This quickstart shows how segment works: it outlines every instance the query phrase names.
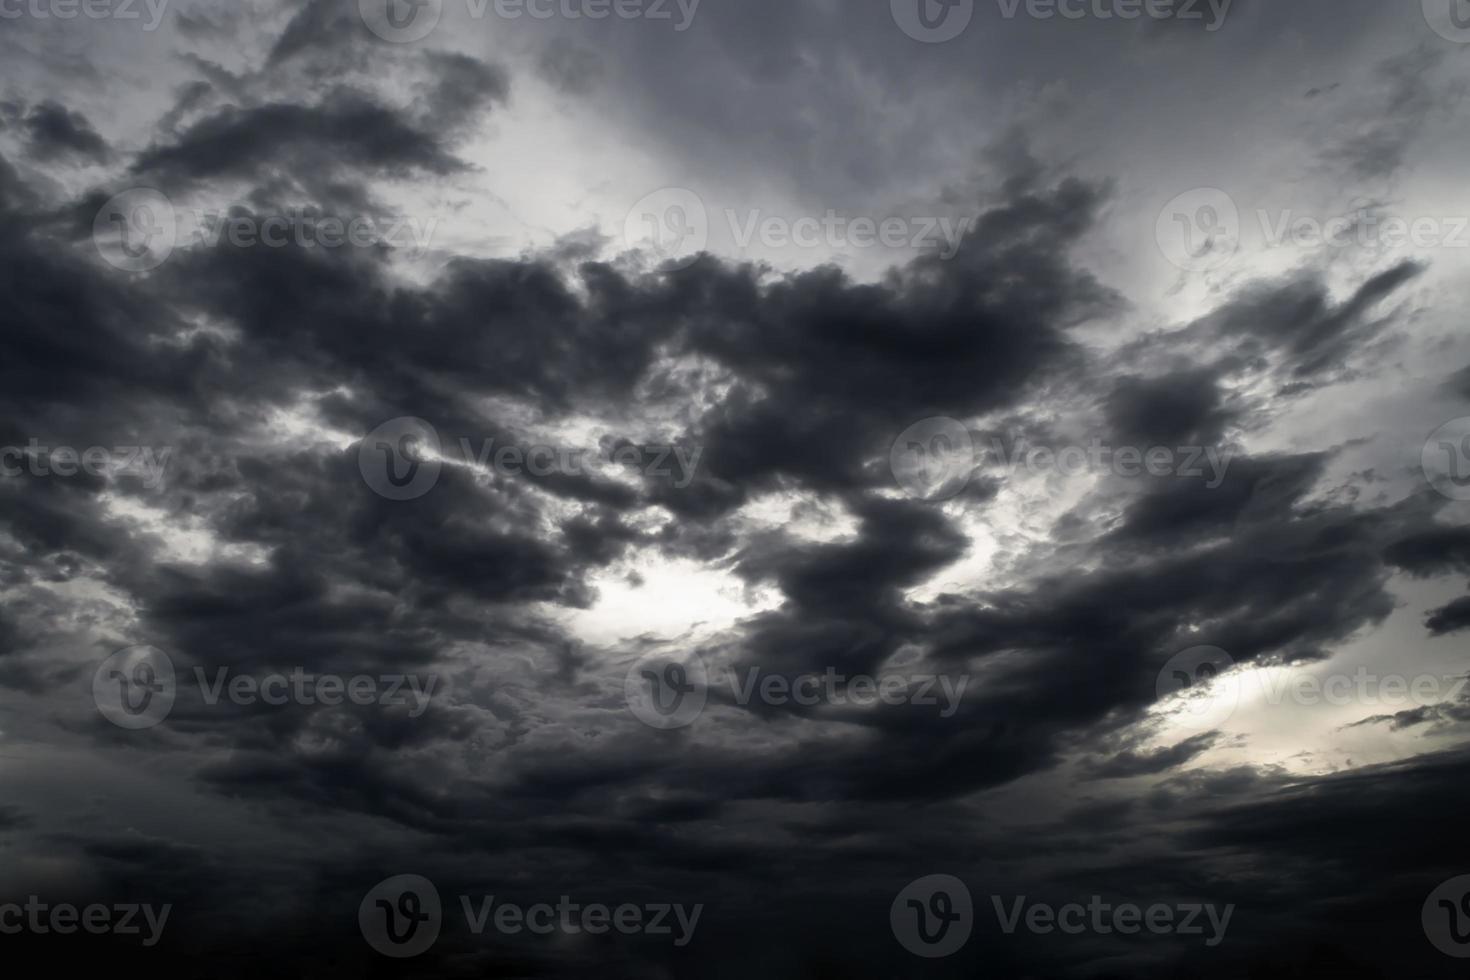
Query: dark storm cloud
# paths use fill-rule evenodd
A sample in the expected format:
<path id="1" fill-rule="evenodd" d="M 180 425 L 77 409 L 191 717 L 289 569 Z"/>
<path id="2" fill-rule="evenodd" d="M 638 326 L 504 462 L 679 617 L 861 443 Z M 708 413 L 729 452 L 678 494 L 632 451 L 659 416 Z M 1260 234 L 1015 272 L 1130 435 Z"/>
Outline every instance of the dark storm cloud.
<path id="1" fill-rule="evenodd" d="M 1163 773 L 1182 766 L 1201 755 L 1216 743 L 1218 736 L 1213 733 L 1206 733 L 1184 739 L 1172 746 L 1152 751 L 1125 750 L 1109 758 L 1099 760 L 1093 764 L 1090 771 L 1094 778 L 1116 779 Z"/>
<path id="2" fill-rule="evenodd" d="M 1447 49 L 1426 44 L 1413 50 L 1386 60 L 1376 66 L 1380 105 L 1366 115 L 1358 104 L 1349 109 L 1350 121 L 1344 124 L 1345 135 L 1322 154 L 1329 163 L 1345 165 L 1353 177 L 1359 179 L 1389 178 L 1400 171 L 1412 146 L 1432 120 L 1464 94 L 1459 85 L 1444 86 L 1434 72 L 1448 55 Z"/>
<path id="3" fill-rule="evenodd" d="M 46 161 L 69 157 L 86 162 L 105 163 L 109 156 L 108 146 L 83 115 L 70 110 L 56 102 L 47 102 L 32 108 L 26 117 L 25 124 L 34 154 L 38 159 Z"/>
<path id="4" fill-rule="evenodd" d="M 427 96 L 428 115 L 444 128 L 452 130 L 469 122 L 493 103 L 506 101 L 510 93 L 509 77 L 504 70 L 466 55 L 435 52 L 426 56 L 432 86 Z"/>
<path id="5" fill-rule="evenodd" d="M 1245 357 L 1274 352 L 1292 379 L 1299 381 L 1343 369 L 1354 355 L 1359 354 L 1393 322 L 1377 307 L 1424 271 L 1423 265 L 1406 260 L 1368 279 L 1341 303 L 1334 303 L 1323 281 L 1310 273 L 1280 283 L 1254 284 L 1208 320 L 1210 328 L 1220 337 L 1243 339 L 1238 351 Z"/>
<path id="6" fill-rule="evenodd" d="M 1423 942 L 1417 912 L 1427 896 L 1456 866 L 1445 850 L 1466 792 L 1464 758 L 1448 754 L 1286 785 L 1252 803 L 1220 807 L 1198 830 L 1185 835 L 1185 841 L 1199 847 L 1248 851 L 1281 887 L 1258 891 L 1257 915 L 1262 922 L 1275 922 L 1276 943 L 1286 946 L 1289 933 L 1299 939 L 1314 935 L 1326 939 L 1346 926 L 1377 929 L 1386 941 L 1393 941 L 1406 958 L 1395 969 L 1434 970 L 1436 953 Z M 1364 848 L 1358 843 L 1364 825 L 1386 828 L 1375 848 Z M 1354 887 L 1365 879 L 1377 883 L 1372 889 Z M 1416 815 L 1408 825 L 1400 818 L 1405 811 Z"/>
<path id="7" fill-rule="evenodd" d="M 1292 507 L 1319 481 L 1327 458 L 1322 455 L 1233 459 L 1219 487 L 1211 487 L 1206 481 L 1171 478 L 1154 481 L 1150 492 L 1141 496 L 1126 509 L 1122 525 L 1112 534 L 1115 542 L 1145 542 L 1173 548 L 1181 538 L 1193 542 L 1211 541 L 1261 520 L 1272 521 L 1289 516 Z"/>
<path id="8" fill-rule="evenodd" d="M 1431 529 L 1417 531 L 1393 543 L 1384 554 L 1388 562 L 1417 576 L 1429 576 L 1455 573 L 1470 574 L 1470 529 L 1450 526 L 1436 526 Z"/>
<path id="9" fill-rule="evenodd" d="M 33 821 L 20 807 L 11 806 L 0 807 L 0 831 L 9 831 L 32 825 Z"/>
<path id="10" fill-rule="evenodd" d="M 1218 445 L 1233 415 L 1223 404 L 1224 398 L 1215 375 L 1208 369 L 1198 369 L 1156 378 L 1123 378 L 1106 401 L 1105 411 L 1112 430 L 1132 445 L 1144 446 L 1165 445 Z"/>
<path id="11" fill-rule="evenodd" d="M 86 418 L 79 408 L 108 404 L 122 435 L 148 405 L 184 397 L 192 387 L 188 367 L 200 363 L 188 347 L 160 352 L 152 343 L 178 324 L 166 303 L 101 273 L 88 258 L 59 249 L 45 239 L 43 229 L 56 215 L 34 213 L 35 197 L 0 160 L 0 253 L 9 273 L 0 284 L 0 299 L 8 313 L 6 341 L 11 354 L 0 368 L 8 419 L 17 434 L 27 431 L 56 440 L 83 435 L 67 429 Z M 174 360 L 182 372 L 162 381 L 157 369 L 159 356 Z M 76 221 L 89 224 L 96 208 L 78 207 Z"/>
<path id="12" fill-rule="evenodd" d="M 1392 731 L 1423 729 L 1423 734 L 1430 735 L 1452 733 L 1455 729 L 1470 723 L 1470 694 L 1462 688 L 1460 696 L 1455 701 L 1447 701 L 1400 711 L 1390 715 L 1375 715 L 1347 726 L 1351 728 L 1385 725 Z"/>
<path id="13" fill-rule="evenodd" d="M 1466 400 L 1470 400 L 1470 367 L 1466 367 L 1452 375 L 1447 384 L 1453 391 Z"/>
<path id="14" fill-rule="evenodd" d="M 768 281 L 709 257 L 681 275 L 632 277 L 598 262 L 582 264 L 573 290 L 559 267 L 543 261 L 456 261 L 423 288 L 396 282 L 383 255 L 220 247 L 186 252 L 146 281 L 107 277 L 37 240 L 27 291 L 67 275 L 76 331 L 119 341 L 51 350 L 37 318 L 28 364 L 57 364 L 116 404 L 160 401 L 173 407 L 181 462 L 158 505 L 198 520 L 223 543 L 271 548 L 264 564 L 149 562 L 155 545 L 115 528 L 96 507 L 68 506 L 57 485 L 8 487 L 17 504 L 44 490 L 31 509 L 6 512 L 31 567 L 62 550 L 104 565 L 137 608 L 141 635 L 174 652 L 181 669 L 432 670 L 456 680 L 423 723 L 379 711 L 209 709 L 183 698 L 169 730 L 176 740 L 230 751 L 193 777 L 203 789 L 309 813 L 371 816 L 459 846 L 494 836 L 495 848 L 554 846 L 581 856 L 560 873 L 580 877 L 600 869 L 594 850 L 612 845 L 643 863 L 625 887 L 675 887 L 683 868 L 736 870 L 752 851 L 711 841 L 706 829 L 733 805 L 935 803 L 1055 767 L 1077 730 L 1117 727 L 1150 704 L 1157 668 L 1186 641 L 1183 623 L 1210 623 L 1209 638 L 1238 656 L 1307 655 L 1388 614 L 1381 540 L 1399 516 L 1300 506 L 1322 470 L 1318 456 L 1242 459 L 1215 498 L 1149 487 L 1114 532 L 1080 547 L 1126 559 L 1106 572 L 1058 571 L 1010 590 L 912 604 L 902 593 L 962 556 L 968 539 L 939 508 L 874 495 L 889 484 L 868 468 L 905 424 L 932 413 L 972 414 L 1017 406 L 1040 377 L 1073 378 L 1086 360 L 1066 330 L 1117 300 L 1065 257 L 1099 199 L 1097 189 L 1069 182 L 991 212 L 952 266 L 922 258 L 880 285 L 860 285 L 829 269 Z M 828 665 L 871 671 L 906 643 L 933 644 L 938 662 L 958 666 L 1016 649 L 1028 652 L 944 719 L 911 708 L 876 715 L 833 709 L 824 717 L 862 732 L 858 740 L 766 759 L 728 748 L 694 753 L 614 731 L 578 752 L 512 749 L 536 729 L 530 712 L 461 677 L 469 666 L 446 653 L 457 642 L 543 652 L 529 688 L 619 711 L 566 671 L 565 639 L 525 604 L 588 605 L 587 574 L 640 540 L 620 519 L 658 502 L 684 509 L 686 524 L 663 544 L 681 549 L 755 492 L 785 486 L 838 495 L 859 522 L 854 540 L 816 545 L 781 539 L 727 539 L 727 559 L 746 581 L 775 585 L 785 604 L 741 623 L 732 638 L 740 662 L 787 674 Z M 736 381 L 725 400 L 684 422 L 710 462 L 688 505 L 669 487 L 599 491 L 596 483 L 543 482 L 540 490 L 590 507 L 558 533 L 543 531 L 547 500 L 518 485 L 484 487 L 451 467 L 430 496 L 405 508 L 372 496 L 355 471 L 355 451 L 248 449 L 243 423 L 308 391 L 353 390 L 319 400 L 323 417 L 352 432 L 409 411 L 429 416 L 446 433 L 495 431 L 472 398 L 495 391 L 553 414 L 628 403 L 663 351 L 698 352 Z M 215 317 L 241 332 L 236 343 L 203 337 L 159 350 L 123 325 L 155 311 Z M 444 753 L 481 742 L 503 747 L 495 785 L 454 763 L 415 768 L 393 764 L 392 752 Z M 1198 757 L 1203 740 L 1100 763 L 1099 776 L 1158 775 Z M 1125 431 L 1144 417 L 1129 399 L 1176 398 L 1186 381 L 1118 381 L 1111 416 Z M 1203 390 L 1185 415 L 1196 433 L 1224 424 L 1211 376 L 1183 374 Z M 168 888 L 187 897 L 214 871 L 183 860 Z M 6 684 L 48 690 L 58 681 L 26 659 Z M 84 848 L 87 861 L 145 867 L 101 842 Z M 171 362 L 192 363 L 191 382 L 148 383 Z M 252 408 L 244 417 L 215 412 L 202 392 Z M 1178 555 L 1154 554 L 1152 540 L 1198 542 Z M 331 751 L 308 748 L 323 724 L 333 732 Z M 667 398 L 681 398 L 690 380 L 671 378 Z M 769 860 L 790 860 L 790 849 L 765 848 Z M 535 819 L 554 802 L 562 821 Z M 1107 810 L 1124 827 L 1131 807 Z M 116 741 L 100 720 L 90 734 Z"/>
<path id="15" fill-rule="evenodd" d="M 1426 626 L 1432 634 L 1438 636 L 1461 632 L 1470 628 L 1470 598 L 1461 598 L 1443 607 L 1432 611 L 1426 620 Z"/>
<path id="16" fill-rule="evenodd" d="M 363 26 L 360 20 L 356 20 L 352 4 L 336 0 L 309 0 L 295 14 L 271 50 L 269 58 L 270 63 L 278 63 L 299 54 L 319 53 L 320 49 L 348 43 L 362 34 Z"/>
<path id="17" fill-rule="evenodd" d="M 856 284 L 830 266 L 791 277 L 764 288 L 757 284 L 758 269 L 706 262 L 691 268 L 672 297 L 708 314 L 695 318 L 688 343 L 736 373 L 737 385 L 701 425 L 700 438 L 708 450 L 707 482 L 698 487 L 770 488 L 783 477 L 826 492 L 875 486 L 882 474 L 862 471 L 867 461 L 886 456 L 897 433 L 923 418 L 944 415 L 960 418 L 1009 405 L 1025 387 L 1077 363 L 1079 357 L 1065 331 L 1076 323 L 1115 309 L 1118 297 L 1068 260 L 1068 249 L 1089 229 L 1106 189 L 1070 179 L 1053 188 L 1027 193 L 984 214 L 952 262 L 926 255 L 875 285 Z M 698 491 L 686 501 L 668 501 L 678 510 L 710 502 Z M 743 495 L 726 493 L 721 507 L 737 506 Z"/>
<path id="18" fill-rule="evenodd" d="M 454 256 L 410 280 L 392 249 L 189 247 L 149 276 L 103 267 L 85 237 L 106 190 L 49 206 L 0 160 L 0 303 L 7 311 L 4 440 L 147 441 L 176 448 L 166 485 L 151 492 L 123 478 L 0 480 L 0 581 L 7 583 L 0 684 L 57 712 L 59 732 L 208 802 L 240 808 L 242 823 L 191 829 L 212 846 L 125 832 L 104 817 L 39 845 L 97 878 L 99 891 L 177 902 L 220 970 L 257 974 L 291 955 L 326 973 L 374 970 L 353 930 L 356 901 L 385 874 L 424 869 L 450 889 L 692 897 L 720 909 L 698 960 L 602 941 L 539 945 L 453 936 L 424 970 L 484 975 L 851 975 L 912 970 L 887 935 L 886 906 L 916 871 L 954 870 L 982 889 L 1239 901 L 1244 939 L 1230 961 L 1110 941 L 1010 946 L 991 934 L 939 970 L 958 975 L 1145 973 L 1172 959 L 1200 977 L 1296 968 L 1287 922 L 1330 940 L 1341 921 L 1385 926 L 1400 951 L 1464 809 L 1464 763 L 1448 755 L 1338 776 L 1293 778 L 1265 767 L 1194 771 L 1225 739 L 1209 734 L 1149 744 L 1158 672 L 1178 650 L 1208 642 L 1243 664 L 1317 659 L 1392 614 L 1394 570 L 1426 576 L 1470 571 L 1470 544 L 1426 493 L 1394 503 L 1343 502 L 1328 477 L 1337 449 L 1239 455 L 1216 488 L 1173 478 L 1102 478 L 1051 527 L 1000 499 L 1013 478 L 989 473 L 949 505 L 901 498 L 886 461 L 896 435 L 923 418 L 1018 419 L 1039 433 L 1067 431 L 1046 410 L 1070 397 L 1087 424 L 1119 441 L 1215 443 L 1284 408 L 1272 398 L 1238 393 L 1260 377 L 1325 386 L 1354 371 L 1394 328 L 1415 263 L 1372 274 L 1340 303 L 1313 273 L 1238 286 L 1211 315 L 1110 358 L 1077 329 L 1127 312 L 1125 300 L 1074 257 L 1112 201 L 1106 182 L 1025 174 L 1031 151 L 1011 145 L 1012 178 L 949 262 L 928 254 L 865 283 L 831 266 L 791 274 L 707 256 L 683 271 L 646 275 L 587 238 L 512 260 Z M 377 199 L 369 177 L 456 176 L 469 167 L 454 150 L 473 120 L 511 91 L 501 68 L 457 54 L 399 53 L 409 104 L 349 87 L 315 100 L 293 98 L 290 72 L 321 78 L 357 58 L 337 5 L 301 7 L 269 54 L 270 77 L 218 75 L 182 89 L 158 141 L 126 165 L 174 194 L 227 177 L 253 186 L 245 216 L 275 203 L 282 169 L 329 201 Z M 402 414 L 427 418 L 446 440 L 521 439 L 523 427 L 598 419 L 608 446 L 638 447 L 652 430 L 705 456 L 689 488 L 623 473 L 516 479 L 449 465 L 424 499 L 395 504 L 372 494 L 357 469 L 361 434 Z M 166 648 L 181 671 L 423 671 L 444 681 L 426 715 L 355 707 L 207 705 L 190 691 L 154 739 L 116 731 L 85 704 L 93 655 L 135 641 Z M 833 704 L 808 712 L 719 698 L 692 732 L 655 733 L 630 718 L 620 689 L 625 662 L 643 651 L 697 647 L 712 660 L 789 677 L 830 666 L 855 674 L 892 665 L 975 676 L 951 718 L 914 704 L 873 712 Z M 709 639 L 644 634 L 606 649 L 574 644 L 567 621 L 597 603 L 598 575 L 627 557 L 694 559 L 773 601 Z M 811 32 L 835 26 L 835 8 L 787 4 L 710 11 L 721 32 L 681 54 L 774 86 L 844 60 Z M 826 117 L 797 105 L 755 108 L 694 85 L 649 90 L 649 109 L 723 125 L 762 122 L 741 152 L 823 133 Z M 851 530 L 818 542 L 790 526 L 753 530 L 740 509 L 770 491 L 842 513 Z M 1076 771 L 1088 789 L 1022 827 L 993 793 L 1033 790 Z M 993 575 L 921 600 L 912 592 L 969 558 L 983 525 L 1004 551 Z M 926 57 L 894 44 L 882 6 L 853 14 L 865 57 L 911 68 Z M 127 613 L 102 622 L 70 605 L 51 585 L 105 586 Z M 588 57 L 542 66 L 572 92 L 605 75 Z M 30 800 L 0 811 L 0 830 L 41 834 Z M 1416 823 L 1364 857 L 1361 827 L 1401 827 L 1406 806 Z M 889 173 L 906 147 L 897 145 L 847 168 Z M 206 538 L 201 559 L 171 554 L 168 533 Z M 1431 615 L 1431 632 L 1463 626 L 1463 600 Z M 1145 796 L 1091 799 L 1131 779 L 1157 783 Z M 348 438 L 345 445 L 281 421 L 294 413 Z M 227 34 L 234 25 L 202 13 L 189 34 Z M 1392 726 L 1463 720 L 1454 705 Z M 812 105 L 857 98 L 834 83 Z M 97 647 L 58 661 L 85 633 Z"/>
<path id="19" fill-rule="evenodd" d="M 443 147 L 432 132 L 424 131 L 389 108 L 355 92 L 341 90 L 317 105 L 274 104 L 244 109 L 228 108 L 187 128 L 176 143 L 152 147 L 140 155 L 133 165 L 133 172 L 175 182 L 226 176 L 255 177 L 262 167 L 288 165 L 301 171 L 316 168 L 360 170 L 398 176 L 416 171 L 443 176 L 466 167 Z"/>

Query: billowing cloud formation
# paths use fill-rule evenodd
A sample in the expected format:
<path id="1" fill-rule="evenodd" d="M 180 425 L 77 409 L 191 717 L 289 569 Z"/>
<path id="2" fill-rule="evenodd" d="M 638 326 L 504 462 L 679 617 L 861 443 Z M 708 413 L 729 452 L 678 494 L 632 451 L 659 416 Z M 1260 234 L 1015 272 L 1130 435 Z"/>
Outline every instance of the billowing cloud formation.
<path id="1" fill-rule="evenodd" d="M 976 935 L 934 970 L 952 976 L 1387 975 L 1406 964 L 1440 966 L 1418 925 L 1419 902 L 1452 873 L 1464 787 L 1465 696 L 1333 720 L 1333 733 L 1358 759 L 1289 744 L 1305 714 L 1243 698 L 1230 725 L 1192 729 L 1159 687 L 1191 647 L 1227 653 L 1226 681 L 1332 668 L 1383 636 L 1429 654 L 1374 661 L 1379 672 L 1408 672 L 1470 629 L 1470 545 L 1459 504 L 1425 484 L 1416 444 L 1392 473 L 1360 455 L 1382 435 L 1342 402 L 1396 385 L 1437 270 L 1417 256 L 1302 264 L 1210 280 L 1204 305 L 1146 328 L 1130 290 L 1095 267 L 1126 190 L 1071 163 L 1044 169 L 1024 126 L 991 148 L 964 206 L 978 216 L 953 257 L 923 249 L 874 278 L 832 262 L 795 270 L 710 252 L 674 268 L 586 229 L 512 256 L 449 238 L 415 250 L 387 235 L 331 247 L 332 225 L 404 223 L 429 187 L 446 210 L 475 214 L 471 178 L 495 167 L 476 144 L 519 104 L 512 68 L 462 51 L 386 47 L 343 5 L 317 1 L 273 16 L 252 68 L 209 48 L 256 25 L 210 7 L 179 13 L 188 79 L 126 140 L 58 96 L 8 113 L 0 169 L 0 298 L 8 315 L 0 383 L 0 584 L 0 759 L 14 793 L 0 809 L 1 900 L 171 903 L 168 940 L 147 951 L 125 937 L 20 936 L 39 956 L 219 973 L 381 970 L 354 917 L 369 888 L 398 873 L 432 878 L 446 904 L 445 933 L 416 969 L 463 975 L 901 975 L 918 963 L 893 939 L 888 908 L 905 884 L 934 872 L 961 877 L 975 895 Z M 694 942 L 611 935 L 470 934 L 459 896 L 703 905 Z M 1004 934 L 991 902 L 1231 904 L 1229 937 Z M 132 731 L 99 713 L 108 655 L 144 643 L 164 653 L 175 674 L 166 721 Z M 184 216 L 230 200 L 154 267 L 131 270 L 109 249 L 139 229 L 97 221 L 131 187 L 157 194 Z M 691 725 L 662 732 L 631 708 L 625 681 L 641 657 L 697 659 L 710 679 L 707 707 Z M 723 54 L 759 53 L 769 87 L 877 50 L 865 19 L 839 42 L 821 34 L 810 50 L 732 25 Z M 1393 175 L 1438 97 L 1386 68 L 1399 114 L 1341 149 L 1353 174 Z M 891 457 L 914 428 L 974 443 L 963 488 L 934 500 L 897 478 Z M 590 62 L 556 29 L 557 97 L 584 97 L 602 67 L 635 92 L 647 64 L 615 60 L 628 35 Z M 393 686 L 397 696 L 257 696 L 321 677 Z M 711 90 L 696 86 L 649 97 L 675 120 L 708 111 Z M 507 465 L 498 449 L 584 450 L 576 465 Z M 785 4 L 777 16 L 799 36 L 836 16 L 823 4 Z M 1424 397 L 1464 395 L 1463 355 L 1437 371 Z M 437 472 L 426 491 L 397 501 L 366 473 L 385 461 L 393 488 Z M 778 106 L 761 141 L 812 137 Z M 1205 39 L 1150 30 L 1138 44 L 1171 53 Z M 394 457 L 405 419 L 439 451 Z M 1365 829 L 1397 826 L 1406 806 L 1418 823 L 1364 851 Z M 857 93 L 831 80 L 809 104 L 848 107 Z M 1066 449 L 1108 452 L 1065 474 Z M 926 464 L 952 463 L 931 439 Z M 797 181 L 819 181 L 820 152 Z"/>

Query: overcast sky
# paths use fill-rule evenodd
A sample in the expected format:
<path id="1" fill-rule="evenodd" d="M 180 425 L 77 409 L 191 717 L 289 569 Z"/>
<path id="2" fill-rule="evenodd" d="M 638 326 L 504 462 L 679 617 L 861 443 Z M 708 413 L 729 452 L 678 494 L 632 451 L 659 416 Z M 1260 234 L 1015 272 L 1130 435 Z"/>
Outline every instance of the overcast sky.
<path id="1" fill-rule="evenodd" d="M 1469 954 L 1470 637 L 1470 197 L 1469 2 L 1421 0 L 0 0 L 0 942 L 59 964 L 135 963 L 160 975 L 783 977 L 1449 977 Z M 563 909 L 545 932 L 471 914 L 490 904 L 636 906 L 642 925 L 598 930 Z M 109 923 L 69 934 L 29 906 L 107 907 Z M 129 905 L 171 910 L 151 938 L 116 921 Z M 1159 924 L 1119 929 L 1130 905 Z"/>

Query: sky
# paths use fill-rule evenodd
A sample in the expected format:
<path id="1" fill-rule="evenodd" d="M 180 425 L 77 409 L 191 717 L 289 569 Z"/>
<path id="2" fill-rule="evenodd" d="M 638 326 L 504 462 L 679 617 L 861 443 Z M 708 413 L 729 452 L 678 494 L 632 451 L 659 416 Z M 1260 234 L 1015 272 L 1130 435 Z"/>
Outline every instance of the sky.
<path id="1" fill-rule="evenodd" d="M 0 0 L 0 942 L 58 965 L 205 976 L 605 977 L 1424 978 L 1460 976 L 1470 952 L 1470 657 L 1470 338 L 1463 325 L 1470 261 L 1470 2 L 1432 0 Z"/>

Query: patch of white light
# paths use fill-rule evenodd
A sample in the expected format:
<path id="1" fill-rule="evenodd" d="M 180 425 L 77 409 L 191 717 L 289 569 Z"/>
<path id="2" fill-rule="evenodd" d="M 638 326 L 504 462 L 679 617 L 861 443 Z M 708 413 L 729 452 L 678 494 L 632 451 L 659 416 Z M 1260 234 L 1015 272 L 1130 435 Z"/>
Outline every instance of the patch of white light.
<path id="1" fill-rule="evenodd" d="M 816 498 L 790 491 L 772 491 L 752 498 L 735 515 L 736 520 L 743 522 L 754 532 L 780 531 L 800 540 L 813 543 L 851 542 L 857 538 L 858 522 L 843 504 L 835 500 Z"/>
<path id="2" fill-rule="evenodd" d="M 988 501 L 972 501 L 963 497 L 936 503 L 971 542 L 961 558 L 939 570 L 931 579 L 905 593 L 910 602 L 929 602 L 943 594 L 969 594 L 977 588 L 1002 589 L 1025 577 L 1025 572 L 1044 565 L 1053 547 L 1058 519 L 1072 511 L 1096 488 L 1101 475 L 1087 471 L 1071 473 L 994 463 L 977 468 L 974 480 L 990 475 L 1001 480 L 996 496 Z M 1095 526 L 1084 531 L 1091 536 L 1102 529 Z"/>
<path id="3" fill-rule="evenodd" d="M 1327 660 L 1297 665 L 1239 665 L 1207 684 L 1191 687 L 1154 704 L 1146 724 L 1157 727 L 1150 745 L 1157 749 L 1206 732 L 1219 732 L 1219 742 L 1195 760 L 1198 766 L 1276 765 L 1293 772 L 1318 773 L 1398 760 L 1441 749 L 1470 736 L 1468 729 L 1434 731 L 1432 723 L 1395 731 L 1385 722 L 1352 727 L 1358 722 L 1443 703 L 1470 703 L 1470 685 L 1460 684 L 1467 671 L 1461 643 L 1453 637 L 1427 638 L 1423 626 L 1426 611 L 1460 596 L 1461 590 L 1453 585 L 1398 580 L 1395 588 L 1414 593 L 1380 628 L 1342 645 Z"/>
<path id="4" fill-rule="evenodd" d="M 263 566 L 269 559 L 271 550 L 258 545 L 221 542 L 206 528 L 202 519 L 195 516 L 184 517 L 144 503 L 138 498 L 106 493 L 100 498 L 109 517 L 132 526 L 138 534 L 150 536 L 159 542 L 158 559 L 193 564 L 210 564 L 223 561 Z"/>
<path id="5" fill-rule="evenodd" d="M 600 598 L 593 607 L 586 610 L 547 610 L 585 643 L 607 647 L 647 635 L 668 639 L 682 637 L 693 643 L 714 636 L 746 618 L 780 605 L 780 593 L 767 589 L 750 590 L 739 577 L 694 560 L 668 559 L 649 553 L 618 564 L 591 578 Z"/>

